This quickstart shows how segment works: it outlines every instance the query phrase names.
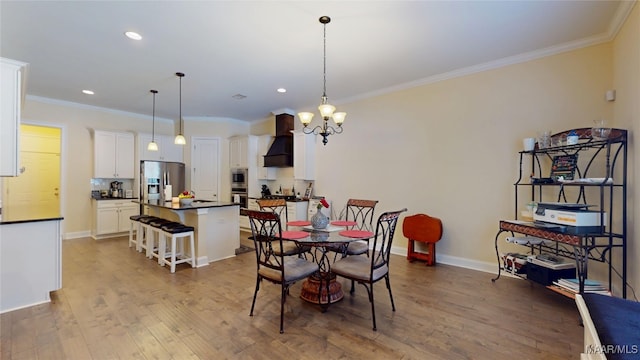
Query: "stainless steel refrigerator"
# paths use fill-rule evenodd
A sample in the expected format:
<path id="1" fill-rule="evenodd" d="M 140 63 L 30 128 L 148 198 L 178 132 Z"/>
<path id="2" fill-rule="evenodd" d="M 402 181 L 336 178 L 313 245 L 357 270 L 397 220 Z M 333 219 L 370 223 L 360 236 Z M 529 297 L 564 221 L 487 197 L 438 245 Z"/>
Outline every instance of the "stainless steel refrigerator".
<path id="1" fill-rule="evenodd" d="M 147 202 L 158 203 L 166 201 L 171 201 L 171 197 L 177 197 L 180 192 L 187 190 L 185 186 L 185 163 L 173 162 L 150 161 L 144 160 L 140 162 L 140 200 Z"/>

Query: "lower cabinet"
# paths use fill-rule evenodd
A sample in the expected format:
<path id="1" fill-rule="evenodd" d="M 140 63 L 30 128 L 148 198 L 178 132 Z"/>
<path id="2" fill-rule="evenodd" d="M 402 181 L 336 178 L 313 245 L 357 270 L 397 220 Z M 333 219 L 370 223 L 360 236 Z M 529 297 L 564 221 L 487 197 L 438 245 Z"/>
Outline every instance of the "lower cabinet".
<path id="1" fill-rule="evenodd" d="M 250 224 L 248 217 L 249 216 L 243 215 L 241 215 L 239 220 L 240 226 L 241 229 L 251 231 Z M 250 210 L 256 210 L 256 211 L 260 210 L 260 208 L 255 198 L 249 198 L 247 208 Z"/>
<path id="2" fill-rule="evenodd" d="M 94 200 L 94 219 L 92 233 L 92 238 L 97 239 L 120 235 L 119 233 L 128 232 L 130 227 L 130 216 L 139 214 L 139 206 L 129 200 Z"/>
<path id="3" fill-rule="evenodd" d="M 307 220 L 307 212 L 309 201 L 287 201 L 287 216 L 289 221 L 302 220 Z"/>

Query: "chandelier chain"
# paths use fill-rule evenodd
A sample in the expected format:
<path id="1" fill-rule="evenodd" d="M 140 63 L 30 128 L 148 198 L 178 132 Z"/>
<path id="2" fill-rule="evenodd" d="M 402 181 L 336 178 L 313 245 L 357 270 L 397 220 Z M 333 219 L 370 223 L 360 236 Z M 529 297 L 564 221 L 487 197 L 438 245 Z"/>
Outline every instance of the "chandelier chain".
<path id="1" fill-rule="evenodd" d="M 323 78 L 323 101 L 326 101 L 327 96 L 326 95 L 326 23 L 324 23 L 323 26 Z"/>

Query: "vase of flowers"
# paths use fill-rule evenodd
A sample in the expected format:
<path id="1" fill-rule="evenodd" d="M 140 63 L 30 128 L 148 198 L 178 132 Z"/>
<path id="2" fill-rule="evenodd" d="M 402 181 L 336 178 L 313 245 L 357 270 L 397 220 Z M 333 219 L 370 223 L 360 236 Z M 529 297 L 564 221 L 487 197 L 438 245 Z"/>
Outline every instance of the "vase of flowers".
<path id="1" fill-rule="evenodd" d="M 310 219 L 312 227 L 315 229 L 325 229 L 329 223 L 329 219 L 326 215 L 322 213 L 321 209 L 330 207 L 328 203 L 323 197 L 317 205 L 317 211 Z"/>

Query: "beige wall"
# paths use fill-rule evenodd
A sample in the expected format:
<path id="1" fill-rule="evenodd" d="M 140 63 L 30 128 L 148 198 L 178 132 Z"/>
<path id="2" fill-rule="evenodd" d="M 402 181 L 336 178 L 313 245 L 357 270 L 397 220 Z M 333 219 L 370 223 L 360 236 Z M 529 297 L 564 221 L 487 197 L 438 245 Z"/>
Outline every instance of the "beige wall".
<path id="1" fill-rule="evenodd" d="M 640 265 L 638 261 L 640 257 L 640 224 L 640 202 L 640 195 L 637 180 L 640 176 L 640 159 L 635 141 L 640 131 L 640 7 L 636 2 L 635 7 L 619 33 L 613 43 L 613 67 L 614 71 L 613 84 L 617 96 L 614 107 L 616 126 L 630 130 L 629 163 L 628 214 L 628 270 L 629 282 L 636 290 L 640 289 Z"/>
<path id="2" fill-rule="evenodd" d="M 517 178 L 518 153 L 524 137 L 535 136 L 538 131 L 549 129 L 555 132 L 578 127 L 591 127 L 593 118 L 612 118 L 613 105 L 604 101 L 604 92 L 612 86 L 611 44 L 604 44 L 524 63 L 440 82 L 353 103 L 338 106 L 348 113 L 344 134 L 331 137 L 326 147 L 318 146 L 318 167 L 317 192 L 333 198 L 334 202 L 343 203 L 350 197 L 379 199 L 379 211 L 408 207 L 408 214 L 424 213 L 441 218 L 445 228 L 443 240 L 438 244 L 439 254 L 475 268 L 493 269 L 496 265 L 493 244 L 499 220 L 513 218 L 514 208 L 513 184 Z M 396 240 L 395 246 L 406 247 L 406 240 L 400 235 Z"/>
<path id="3" fill-rule="evenodd" d="M 350 197 L 380 200 L 377 213 L 407 207 L 407 214 L 424 213 L 441 218 L 445 229 L 443 238 L 437 245 L 442 261 L 493 272 L 496 266 L 493 244 L 500 219 L 513 218 L 514 210 L 513 182 L 517 179 L 518 157 L 523 138 L 533 136 L 542 129 L 557 132 L 576 127 L 590 127 L 594 119 L 604 118 L 617 127 L 638 131 L 638 108 L 634 100 L 639 98 L 638 6 L 614 42 L 585 48 L 514 65 L 430 84 L 337 106 L 348 113 L 343 134 L 330 137 L 328 146 L 317 145 L 317 170 L 315 192 L 331 198 L 338 210 Z M 24 118 L 63 124 L 68 135 L 66 147 L 68 172 L 73 171 L 66 179 L 66 191 L 79 192 L 82 200 L 69 200 L 65 206 L 66 232 L 89 231 L 90 203 L 87 199 L 93 163 L 89 128 L 140 131 L 148 132 L 149 122 L 121 114 L 73 108 L 27 101 Z M 273 132 L 273 117 L 247 127 L 225 120 L 212 123 L 196 119 L 185 121 L 185 136 L 216 136 L 222 138 L 241 133 L 263 134 Z M 619 92 L 616 102 L 604 101 L 604 92 L 614 88 Z M 394 246 L 401 250 L 406 247 L 400 224 Z M 637 207 L 639 201 L 634 187 L 629 188 L 630 208 Z M 640 278 L 638 266 L 633 266 L 632 284 L 638 289 Z M 159 125 L 159 132 L 173 134 L 173 123 Z M 638 247 L 632 245 L 629 264 L 640 255 Z M 637 158 L 631 150 L 629 154 L 633 169 L 640 169 Z M 228 161 L 226 142 L 222 142 L 222 160 Z M 631 245 L 640 231 L 632 227 Z M 629 174 L 630 184 L 636 178 L 635 170 Z M 191 153 L 187 150 L 185 156 L 187 163 Z"/>

